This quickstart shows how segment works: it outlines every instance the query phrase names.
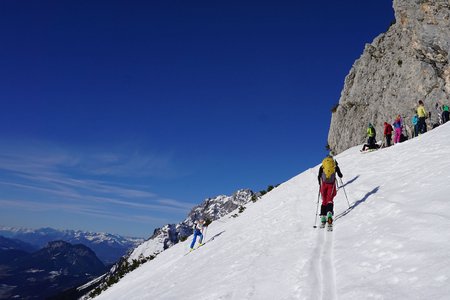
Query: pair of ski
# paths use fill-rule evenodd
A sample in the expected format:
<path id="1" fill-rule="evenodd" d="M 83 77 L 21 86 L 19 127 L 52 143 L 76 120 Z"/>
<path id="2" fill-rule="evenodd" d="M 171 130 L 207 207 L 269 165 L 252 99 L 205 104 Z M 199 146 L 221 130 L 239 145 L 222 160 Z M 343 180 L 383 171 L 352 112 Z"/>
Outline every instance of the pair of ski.
<path id="1" fill-rule="evenodd" d="M 319 228 L 323 228 L 327 227 L 327 231 L 333 231 L 333 224 L 331 223 L 324 223 L 323 225 L 322 223 L 319 227 Z"/>
<path id="2" fill-rule="evenodd" d="M 365 153 L 373 152 L 378 150 L 380 149 L 370 149 L 366 150 L 362 151 L 364 150 L 360 150 L 360 152 L 364 154 Z"/>
<path id="3" fill-rule="evenodd" d="M 185 256 L 192 252 L 193 252 L 199 248 L 205 245 L 205 243 L 202 244 L 197 246 L 197 247 L 190 249 L 189 248 L 189 252 L 186 253 Z"/>

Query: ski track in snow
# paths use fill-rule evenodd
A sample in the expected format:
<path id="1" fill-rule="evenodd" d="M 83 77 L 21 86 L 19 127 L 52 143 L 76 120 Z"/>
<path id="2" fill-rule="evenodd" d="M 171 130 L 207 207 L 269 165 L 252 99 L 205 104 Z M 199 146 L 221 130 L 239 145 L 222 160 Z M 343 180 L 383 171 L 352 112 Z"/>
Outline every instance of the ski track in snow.
<path id="1" fill-rule="evenodd" d="M 336 299 L 335 269 L 334 265 L 333 248 L 333 241 L 334 237 L 333 232 L 324 232 L 325 237 L 325 241 L 322 246 L 321 253 L 321 277 L 322 295 L 321 299 L 326 300 L 332 300 Z"/>
<path id="2" fill-rule="evenodd" d="M 296 299 L 312 299 L 333 300 L 337 299 L 336 292 L 336 284 L 334 260 L 333 250 L 334 248 L 334 232 L 327 232 L 327 228 L 317 228 L 313 229 L 316 235 L 315 243 L 311 245 L 313 249 L 310 257 L 312 258 L 308 266 L 309 270 L 304 273 L 308 274 L 305 286 L 313 287 L 307 296 L 298 292 Z M 305 281 L 305 278 L 300 278 L 299 286 Z"/>

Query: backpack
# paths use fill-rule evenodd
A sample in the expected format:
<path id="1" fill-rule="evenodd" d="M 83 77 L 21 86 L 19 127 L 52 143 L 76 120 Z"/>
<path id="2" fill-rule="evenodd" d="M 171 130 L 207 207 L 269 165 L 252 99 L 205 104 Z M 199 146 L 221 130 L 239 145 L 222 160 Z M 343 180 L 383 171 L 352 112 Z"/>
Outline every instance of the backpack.
<path id="1" fill-rule="evenodd" d="M 328 156 L 322 162 L 322 167 L 323 171 L 322 176 L 322 182 L 329 183 L 334 183 L 335 179 L 336 165 L 334 160 L 332 157 Z"/>

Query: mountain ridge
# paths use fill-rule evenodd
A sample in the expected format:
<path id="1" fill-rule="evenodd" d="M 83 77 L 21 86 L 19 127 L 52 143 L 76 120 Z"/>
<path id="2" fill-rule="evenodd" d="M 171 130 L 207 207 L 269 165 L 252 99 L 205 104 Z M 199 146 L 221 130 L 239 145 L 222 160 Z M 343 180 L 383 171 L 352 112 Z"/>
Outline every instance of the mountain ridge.
<path id="1" fill-rule="evenodd" d="M 2 262 L 0 266 L 0 277 L 2 284 L 0 287 L 0 299 L 20 298 L 23 299 L 42 299 L 59 293 L 75 285 L 78 285 L 86 282 L 105 272 L 106 268 L 91 249 L 81 244 L 73 245 L 64 241 L 51 241 L 44 248 L 32 253 L 26 253 L 7 262 Z"/>
<path id="2" fill-rule="evenodd" d="M 77 230 L 61 230 L 48 227 L 36 229 L 14 227 L 0 226 L 0 234 L 8 238 L 14 238 L 28 243 L 38 248 L 41 248 L 45 246 L 50 242 L 56 240 L 63 240 L 72 244 L 83 244 L 92 249 L 105 264 L 113 264 L 129 251 L 141 243 L 145 239 L 139 238 L 122 236 L 114 234 L 99 232 L 92 232 Z"/>

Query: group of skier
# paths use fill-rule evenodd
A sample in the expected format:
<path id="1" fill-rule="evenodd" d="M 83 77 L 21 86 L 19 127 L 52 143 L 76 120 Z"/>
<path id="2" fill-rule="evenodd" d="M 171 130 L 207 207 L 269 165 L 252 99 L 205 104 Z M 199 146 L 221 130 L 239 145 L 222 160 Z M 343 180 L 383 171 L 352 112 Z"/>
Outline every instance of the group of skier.
<path id="1" fill-rule="evenodd" d="M 384 141 L 381 146 L 376 143 L 376 132 L 374 127 L 370 122 L 367 129 L 367 142 L 361 150 L 363 152 L 367 150 L 377 149 L 381 147 L 390 147 L 392 144 L 392 136 L 394 133 L 394 144 L 400 143 L 407 139 L 407 135 L 403 134 L 403 130 L 405 127 L 404 121 L 400 114 L 396 116 L 396 117 L 393 123 L 384 122 Z M 412 133 L 412 137 L 416 137 L 421 134 L 427 132 L 427 125 L 426 120 L 431 117 L 431 113 L 427 113 L 423 101 L 419 100 L 415 113 L 412 119 L 412 123 L 414 130 Z M 433 115 L 437 116 L 436 119 L 430 122 L 431 127 L 434 128 L 449 121 L 449 106 L 445 104 L 441 105 L 438 103 L 435 104 L 435 111 Z"/>
<path id="2" fill-rule="evenodd" d="M 324 227 L 327 222 L 332 229 L 333 215 L 334 213 L 333 208 L 334 204 L 333 200 L 337 193 L 337 188 L 336 175 L 342 178 L 343 176 L 337 162 L 333 157 L 332 152 L 323 160 L 319 170 L 318 178 L 320 189 L 320 195 L 322 199 L 320 210 L 320 227 Z M 396 144 L 404 141 L 406 138 L 403 134 L 404 123 L 401 115 L 397 115 L 392 125 L 387 122 L 384 123 L 385 148 L 391 146 L 392 135 L 394 132 L 394 143 Z M 412 123 L 414 126 L 414 137 L 427 132 L 426 118 L 430 118 L 431 114 L 427 114 L 423 101 L 418 101 L 418 105 L 415 111 L 415 114 L 412 119 Z M 434 128 L 449 121 L 449 106 L 445 104 L 441 104 L 435 103 L 435 114 L 440 118 L 431 123 L 433 129 Z M 382 147 L 376 143 L 376 131 L 372 123 L 369 123 L 367 130 L 368 141 L 363 147 L 361 151 L 365 151 L 368 149 L 376 149 Z"/>

